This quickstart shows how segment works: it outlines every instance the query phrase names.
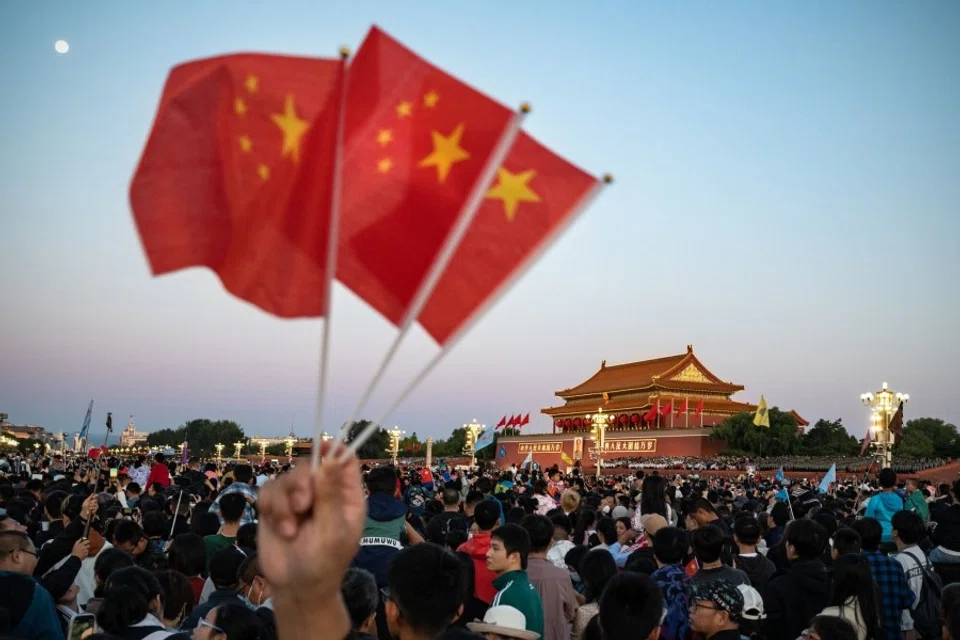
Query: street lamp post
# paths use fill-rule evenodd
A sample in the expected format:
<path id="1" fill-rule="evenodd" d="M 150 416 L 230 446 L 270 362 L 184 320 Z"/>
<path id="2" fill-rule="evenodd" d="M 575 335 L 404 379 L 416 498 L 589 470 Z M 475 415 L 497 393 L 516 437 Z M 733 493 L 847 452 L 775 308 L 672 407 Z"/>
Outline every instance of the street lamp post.
<path id="1" fill-rule="evenodd" d="M 392 464 L 396 467 L 398 463 L 398 458 L 400 438 L 406 433 L 397 426 L 396 425 L 393 429 L 387 430 L 387 433 L 390 439 L 390 444 L 387 452 L 391 454 Z"/>
<path id="2" fill-rule="evenodd" d="M 592 423 L 591 437 L 594 442 L 594 447 L 597 459 L 596 476 L 599 479 L 601 475 L 603 463 L 602 455 L 605 449 L 605 431 L 608 426 L 612 424 L 615 419 L 613 415 L 604 413 L 602 408 L 598 408 L 597 414 L 585 415 L 586 420 Z"/>
<path id="3" fill-rule="evenodd" d="M 216 456 L 218 464 L 221 462 L 221 458 L 222 450 L 224 449 L 225 445 L 221 443 L 217 443 L 215 444 Z"/>
<path id="4" fill-rule="evenodd" d="M 286 449 L 286 453 L 288 458 L 288 464 L 292 462 L 293 452 L 293 448 L 297 440 L 293 435 L 292 435 L 285 440 Z"/>
<path id="5" fill-rule="evenodd" d="M 258 443 L 260 447 L 261 465 L 265 463 L 265 453 L 267 446 L 267 441 L 261 439 Z"/>
<path id="6" fill-rule="evenodd" d="M 239 459 L 241 455 L 242 447 L 243 449 L 244 443 L 241 441 L 239 441 L 234 443 L 235 450 L 234 457 L 235 458 Z"/>
<path id="7" fill-rule="evenodd" d="M 871 420 L 872 444 L 876 457 L 880 463 L 882 468 L 890 467 L 892 463 L 892 452 L 895 434 L 890 431 L 889 426 L 901 403 L 906 405 L 910 399 L 909 394 L 892 392 L 888 387 L 887 383 L 883 381 L 881 390 L 875 393 L 865 393 L 860 396 L 862 404 L 871 408 Z"/>
<path id="8" fill-rule="evenodd" d="M 464 454 L 470 455 L 471 459 L 471 467 L 476 466 L 476 457 L 475 446 L 478 436 L 485 429 L 486 425 L 480 425 L 474 417 L 471 423 L 462 425 L 465 430 L 466 440 L 464 448 Z"/>

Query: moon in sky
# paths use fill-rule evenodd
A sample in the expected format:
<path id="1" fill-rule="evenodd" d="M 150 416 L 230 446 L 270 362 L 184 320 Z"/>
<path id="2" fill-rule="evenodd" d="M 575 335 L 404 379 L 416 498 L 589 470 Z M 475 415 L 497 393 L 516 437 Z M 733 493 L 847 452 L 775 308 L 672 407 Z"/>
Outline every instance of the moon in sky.
<path id="1" fill-rule="evenodd" d="M 69 50 L 69 45 L 67 41 L 63 40 L 57 40 L 54 45 L 55 51 L 60 54 L 66 54 Z"/>

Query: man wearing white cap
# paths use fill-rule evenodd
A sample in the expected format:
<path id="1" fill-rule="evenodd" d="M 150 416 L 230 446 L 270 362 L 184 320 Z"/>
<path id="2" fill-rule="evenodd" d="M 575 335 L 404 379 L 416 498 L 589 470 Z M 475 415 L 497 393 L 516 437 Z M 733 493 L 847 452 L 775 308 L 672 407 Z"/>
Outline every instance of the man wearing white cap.
<path id="1" fill-rule="evenodd" d="M 540 634 L 526 630 L 527 623 L 524 614 L 514 607 L 506 605 L 492 607 L 488 609 L 482 622 L 471 622 L 466 625 L 469 630 L 483 636 L 488 640 L 500 640 L 511 638 L 522 640 L 536 640 L 540 639 Z"/>

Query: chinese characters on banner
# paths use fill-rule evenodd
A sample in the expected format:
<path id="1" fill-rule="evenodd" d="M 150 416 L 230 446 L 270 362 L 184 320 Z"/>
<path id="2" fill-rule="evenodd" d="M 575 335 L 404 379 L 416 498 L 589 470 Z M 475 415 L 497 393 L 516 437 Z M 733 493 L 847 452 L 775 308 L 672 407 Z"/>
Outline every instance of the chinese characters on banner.
<path id="1" fill-rule="evenodd" d="M 623 452 L 656 452 L 657 448 L 657 439 L 641 439 L 639 440 L 606 440 L 604 443 L 604 453 Z"/>
<path id="2" fill-rule="evenodd" d="M 522 454 L 533 453 L 561 453 L 562 449 L 562 442 L 535 442 L 531 443 L 518 443 L 518 453 Z"/>

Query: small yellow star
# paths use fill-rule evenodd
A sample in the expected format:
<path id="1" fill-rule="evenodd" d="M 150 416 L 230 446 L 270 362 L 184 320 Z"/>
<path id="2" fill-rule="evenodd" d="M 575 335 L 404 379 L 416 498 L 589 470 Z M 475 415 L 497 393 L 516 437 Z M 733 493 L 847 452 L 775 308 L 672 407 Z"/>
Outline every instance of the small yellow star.
<path id="1" fill-rule="evenodd" d="M 234 104 L 234 109 L 235 113 L 239 116 L 244 116 L 247 111 L 247 107 L 245 101 L 241 98 L 236 98 Z"/>
<path id="2" fill-rule="evenodd" d="M 281 129 L 283 136 L 282 156 L 291 156 L 294 163 L 299 163 L 300 147 L 300 141 L 309 128 L 309 123 L 297 116 L 293 94 L 287 94 L 284 105 L 284 114 L 271 114 L 271 120 Z"/>
<path id="3" fill-rule="evenodd" d="M 251 151 L 252 147 L 252 142 L 248 135 L 244 135 L 239 138 L 239 142 L 241 150 L 246 153 Z"/>
<path id="4" fill-rule="evenodd" d="M 261 180 L 266 181 L 270 176 L 270 171 L 269 167 L 265 164 L 259 164 L 257 171 L 259 176 Z"/>
<path id="5" fill-rule="evenodd" d="M 424 95 L 423 100 L 424 106 L 430 108 L 435 107 L 439 100 L 439 95 L 435 91 L 431 91 Z"/>
<path id="6" fill-rule="evenodd" d="M 387 129 L 383 129 L 378 132 L 377 141 L 382 147 L 388 145 L 392 140 L 392 132 Z"/>
<path id="7" fill-rule="evenodd" d="M 393 165 L 391 158 L 384 158 L 379 160 L 377 166 L 379 173 L 385 173 L 389 172 Z"/>
<path id="8" fill-rule="evenodd" d="M 244 86 L 248 92 L 253 93 L 257 92 L 258 88 L 258 77 L 253 75 L 248 75 L 245 80 Z"/>
<path id="9" fill-rule="evenodd" d="M 396 110 L 397 116 L 401 118 L 408 117 L 412 116 L 412 103 L 408 101 L 402 101 L 397 105 Z"/>
<path id="10" fill-rule="evenodd" d="M 486 193 L 486 198 L 493 199 L 500 199 L 503 203 L 507 220 L 513 222 L 520 202 L 540 202 L 540 197 L 527 184 L 537 175 L 534 170 L 523 171 L 515 174 L 501 167 L 498 171 L 498 183 Z"/>
<path id="11" fill-rule="evenodd" d="M 464 132 L 464 126 L 461 122 L 448 137 L 436 131 L 431 132 L 433 147 L 433 151 L 419 162 L 418 166 L 422 168 L 433 166 L 437 167 L 437 178 L 440 183 L 444 182 L 454 164 L 470 158 L 470 154 L 459 145 Z"/>

